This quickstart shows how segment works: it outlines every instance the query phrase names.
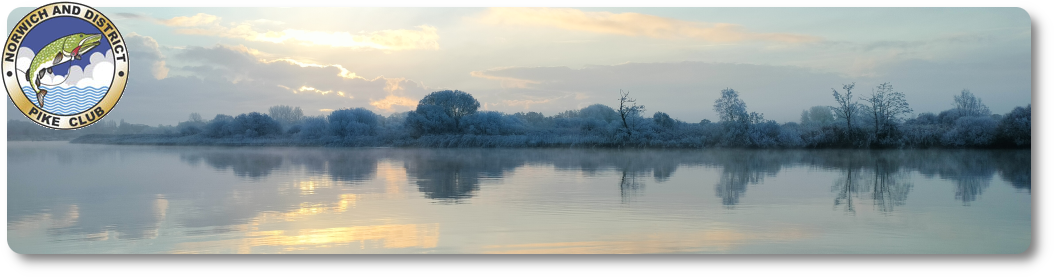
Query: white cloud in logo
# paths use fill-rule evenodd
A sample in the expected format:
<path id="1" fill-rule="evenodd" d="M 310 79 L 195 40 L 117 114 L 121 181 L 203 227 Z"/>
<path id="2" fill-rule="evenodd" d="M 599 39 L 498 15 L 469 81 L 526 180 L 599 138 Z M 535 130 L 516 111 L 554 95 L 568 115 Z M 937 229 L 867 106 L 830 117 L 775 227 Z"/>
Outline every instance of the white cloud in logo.
<path id="1" fill-rule="evenodd" d="M 112 51 L 108 49 L 105 54 L 97 52 L 88 57 L 90 64 L 83 68 L 75 65 L 70 66 L 68 73 L 65 75 L 58 75 L 46 73 L 40 80 L 40 84 L 47 86 L 69 87 L 73 86 L 80 87 L 108 87 L 112 82 L 114 71 Z M 16 57 L 16 66 L 18 73 L 18 79 L 21 85 L 28 85 L 25 81 L 25 73 L 28 69 L 35 54 L 30 48 L 21 48 Z"/>
<path id="2" fill-rule="evenodd" d="M 95 52 L 90 57 L 90 64 L 82 69 L 80 66 L 71 66 L 64 82 L 62 86 L 91 87 L 110 87 L 114 74 L 114 70 L 113 59 L 111 50 L 107 50 L 105 54 Z"/>

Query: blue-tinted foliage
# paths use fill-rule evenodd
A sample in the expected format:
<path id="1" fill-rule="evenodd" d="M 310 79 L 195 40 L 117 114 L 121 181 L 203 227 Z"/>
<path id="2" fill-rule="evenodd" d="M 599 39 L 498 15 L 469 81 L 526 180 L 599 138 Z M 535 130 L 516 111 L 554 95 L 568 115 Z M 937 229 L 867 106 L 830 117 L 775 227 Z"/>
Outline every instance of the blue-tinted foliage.
<path id="1" fill-rule="evenodd" d="M 241 114 L 236 117 L 232 117 L 220 114 L 206 124 L 204 129 L 203 134 L 210 137 L 220 138 L 227 137 L 245 137 L 250 138 L 279 135 L 282 133 L 280 124 L 267 115 L 255 112 L 245 114 Z"/>
<path id="2" fill-rule="evenodd" d="M 829 106 L 815 106 L 802 112 L 801 121 L 781 124 L 764 118 L 762 114 L 748 111 L 737 90 L 725 89 L 712 108 L 722 117 L 716 122 L 705 119 L 697 123 L 686 123 L 660 111 L 645 119 L 639 112 L 623 115 L 607 105 L 597 104 L 548 116 L 535 112 L 508 114 L 492 111 L 477 111 L 479 103 L 470 95 L 460 91 L 440 91 L 427 95 L 413 111 L 381 116 L 363 108 L 341 109 L 322 116 L 300 117 L 295 108 L 283 107 L 272 109 L 273 115 L 285 114 L 286 130 L 282 131 L 281 124 L 266 114 L 254 113 L 241 114 L 235 117 L 220 114 L 205 122 L 197 114 L 179 125 L 154 127 L 123 122 L 102 124 L 90 130 L 106 130 L 111 134 L 157 134 L 162 136 L 150 136 L 152 142 L 164 141 L 164 136 L 171 136 L 172 143 L 248 145 L 286 144 L 299 145 L 463 147 L 659 147 L 682 148 L 736 147 L 757 148 L 826 148 L 1031 147 L 1031 106 L 1019 107 L 1004 115 L 978 115 L 955 108 L 937 113 L 922 113 L 905 120 L 889 120 L 878 133 L 866 116 L 854 115 L 851 126 Z M 10 129 L 16 137 L 32 132 Z"/>
<path id="3" fill-rule="evenodd" d="M 487 111 L 469 115 L 463 118 L 461 125 L 464 133 L 476 135 L 507 135 L 524 134 L 526 127 L 519 118 L 503 114 L 499 112 Z"/>
<path id="4" fill-rule="evenodd" d="M 334 111 L 328 116 L 328 126 L 332 135 L 339 137 L 365 136 L 376 135 L 378 127 L 378 115 L 369 110 L 362 108 L 356 108 L 354 109 L 342 109 Z"/>
<path id="5" fill-rule="evenodd" d="M 453 120 L 455 124 L 454 128 L 460 128 L 459 121 L 465 116 L 475 113 L 481 104 L 472 96 L 465 92 L 457 90 L 434 91 L 419 101 L 419 106 L 424 105 L 433 105 L 441 108 L 444 113 Z"/>
<path id="6" fill-rule="evenodd" d="M 1030 146 L 1031 142 L 1031 104 L 1026 107 L 1018 107 L 1003 117 L 1000 122 L 1000 132 L 1007 144 L 1011 143 L 1016 146 Z"/>
<path id="7" fill-rule="evenodd" d="M 667 114 L 663 112 L 656 112 L 653 116 L 653 123 L 661 128 L 657 130 L 668 130 L 672 129 L 676 127 L 676 123 L 674 119 L 673 119 Z"/>
<path id="8" fill-rule="evenodd" d="M 963 146 L 984 146 L 992 144 L 998 134 L 998 122 L 989 116 L 965 116 L 957 118 L 952 129 L 943 135 L 942 141 L 945 145 L 962 147 Z"/>
<path id="9" fill-rule="evenodd" d="M 295 135 L 299 138 L 304 139 L 318 139 L 324 137 L 330 133 L 328 126 L 328 122 L 325 118 L 319 117 L 309 117 L 301 120 L 300 127 L 300 131 Z"/>
<path id="10" fill-rule="evenodd" d="M 406 126 L 410 129 L 412 134 L 416 136 L 431 134 L 443 134 L 456 132 L 458 130 L 456 120 L 446 113 L 444 108 L 436 105 L 423 104 L 419 104 L 415 110 L 407 115 Z"/>
<path id="11" fill-rule="evenodd" d="M 279 123 L 268 115 L 255 112 L 250 112 L 252 113 L 238 115 L 231 124 L 232 133 L 239 133 L 243 134 L 247 137 L 253 137 L 277 135 L 283 133 Z"/>

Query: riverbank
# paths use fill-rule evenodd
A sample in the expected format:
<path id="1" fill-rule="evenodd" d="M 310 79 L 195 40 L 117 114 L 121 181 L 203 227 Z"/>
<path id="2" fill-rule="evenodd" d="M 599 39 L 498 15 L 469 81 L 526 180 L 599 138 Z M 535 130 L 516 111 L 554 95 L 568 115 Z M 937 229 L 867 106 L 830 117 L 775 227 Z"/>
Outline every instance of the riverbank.
<path id="1" fill-rule="evenodd" d="M 567 135 L 542 137 L 522 135 L 502 136 L 456 135 L 435 135 L 416 138 L 396 138 L 377 136 L 363 136 L 346 138 L 328 137 L 313 139 L 302 139 L 290 136 L 286 137 L 224 138 L 215 138 L 199 135 L 186 136 L 157 134 L 115 135 L 91 134 L 72 139 L 70 143 L 89 144 L 135 145 L 234 146 L 319 146 L 342 147 L 418 147 L 441 148 L 596 148 L 618 148 L 619 145 L 607 142 L 598 137 L 584 137 Z"/>
<path id="2" fill-rule="evenodd" d="M 661 141 L 651 141 L 644 143 L 620 143 L 598 136 L 551 135 L 508 135 L 504 136 L 468 135 L 430 135 L 417 138 L 378 136 L 361 136 L 344 138 L 336 137 L 325 137 L 313 139 L 305 139 L 292 136 L 284 136 L 217 138 L 199 135 L 145 134 L 119 135 L 103 134 L 89 134 L 70 140 L 73 144 L 141 145 L 206 146 L 277 146 L 336 147 L 410 147 L 433 148 L 642 148 L 697 149 L 720 148 L 769 149 L 956 149 L 1030 149 L 1030 147 L 944 147 L 940 146 L 918 147 L 905 146 L 897 147 L 827 147 L 823 146 L 775 147 L 738 147 L 718 146 L 708 143 L 707 138 L 703 137 Z"/>

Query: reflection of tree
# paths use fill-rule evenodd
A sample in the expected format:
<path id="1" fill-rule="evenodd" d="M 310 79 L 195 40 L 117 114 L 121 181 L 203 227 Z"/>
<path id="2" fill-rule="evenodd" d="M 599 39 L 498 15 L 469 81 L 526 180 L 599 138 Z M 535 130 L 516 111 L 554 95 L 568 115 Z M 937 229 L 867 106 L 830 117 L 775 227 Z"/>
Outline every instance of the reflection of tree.
<path id="1" fill-rule="evenodd" d="M 1003 162 L 995 163 L 1002 179 L 1010 183 L 1014 187 L 1020 190 L 1026 190 L 1031 194 L 1031 152 L 1027 151 L 1001 151 L 997 153 L 997 160 Z"/>
<path id="2" fill-rule="evenodd" d="M 964 205 L 968 205 L 977 199 L 989 185 L 990 180 L 990 176 L 962 176 L 958 178 L 955 178 L 956 186 L 955 198 L 962 201 Z"/>
<path id="3" fill-rule="evenodd" d="M 264 152 L 265 153 L 244 151 L 223 151 L 211 152 L 195 153 L 180 156 L 182 160 L 191 164 L 197 164 L 201 159 L 210 166 L 218 170 L 224 170 L 231 168 L 236 175 L 243 177 L 249 177 L 254 179 L 268 176 L 274 170 L 281 166 L 283 157 L 275 154 Z"/>
<path id="4" fill-rule="evenodd" d="M 1004 177 L 1009 176 L 1022 176 L 1021 170 L 1030 170 L 1031 164 L 1029 160 L 1030 154 L 1029 150 L 997 150 L 993 151 L 981 150 L 934 150 L 932 151 L 912 151 L 911 156 L 905 162 L 914 163 L 910 166 L 929 178 L 935 176 L 954 182 L 955 199 L 962 201 L 964 205 L 968 205 L 979 197 L 989 185 L 992 178 L 998 170 Z M 1011 181 L 1011 185 L 1017 186 Z"/>
<path id="5" fill-rule="evenodd" d="M 991 179 L 995 172 L 995 168 L 989 159 L 969 159 L 967 160 L 960 160 L 955 167 L 948 168 L 947 171 L 950 171 L 948 178 L 953 180 L 956 184 L 955 193 L 955 199 L 962 201 L 964 205 L 968 205 L 972 202 L 977 200 L 978 198 L 990 184 Z"/>
<path id="6" fill-rule="evenodd" d="M 855 213 L 855 208 L 853 202 L 853 195 L 855 194 L 859 195 L 859 187 L 855 183 L 855 179 L 859 177 L 854 175 L 855 171 L 851 165 L 844 170 L 845 177 L 838 179 L 832 189 L 837 193 L 834 203 L 836 207 L 840 205 L 845 205 L 845 210 L 850 213 Z"/>
<path id="7" fill-rule="evenodd" d="M 374 178 L 378 167 L 378 159 L 374 154 L 369 152 L 355 151 L 348 152 L 343 152 L 332 153 L 326 156 L 328 163 L 328 172 L 331 178 L 335 181 L 354 181 L 369 180 Z"/>
<path id="8" fill-rule="evenodd" d="M 586 175 L 599 174 L 620 179 L 618 188 L 624 197 L 640 193 L 646 180 L 653 176 L 660 182 L 671 177 L 679 166 L 706 166 L 723 169 L 715 187 L 716 194 L 726 206 L 738 205 L 749 185 L 762 182 L 765 176 L 779 172 L 783 166 L 804 166 L 839 173 L 833 189 L 836 207 L 854 211 L 863 202 L 872 201 L 878 210 L 888 212 L 905 202 L 912 187 L 906 179 L 908 173 L 950 181 L 946 197 L 954 197 L 966 204 L 978 201 L 992 180 L 1004 180 L 1020 190 L 1031 190 L 1031 152 L 1027 150 L 917 150 L 903 151 L 813 150 L 776 151 L 768 150 L 690 150 L 486 149 L 197 148 L 83 147 L 71 148 L 42 143 L 40 147 L 9 147 L 7 159 L 20 162 L 8 164 L 9 227 L 47 215 L 57 222 L 76 214 L 77 219 L 48 227 L 48 235 L 89 237 L 97 234 L 116 233 L 119 239 L 149 238 L 162 225 L 164 198 L 181 206 L 170 225 L 203 232 L 229 229 L 230 225 L 243 224 L 262 214 L 291 212 L 300 209 L 303 203 L 337 203 L 340 188 L 329 186 L 312 195 L 289 189 L 289 176 L 275 172 L 294 171 L 289 175 L 306 175 L 314 182 L 376 179 L 379 161 L 385 160 L 404 163 L 409 178 L 427 198 L 459 201 L 474 196 L 487 178 L 504 178 L 512 171 L 526 165 L 539 166 Z M 203 170 L 192 166 L 170 167 L 173 162 L 204 165 L 221 170 L 220 174 L 202 174 Z M 232 173 L 253 182 L 228 182 Z"/>
<path id="9" fill-rule="evenodd" d="M 723 170 L 721 178 L 715 188 L 718 197 L 722 198 L 722 204 L 728 206 L 738 204 L 740 198 L 746 191 L 748 184 L 755 184 L 759 182 L 762 177 L 754 172 L 740 168 L 731 168 L 727 167 Z"/>
<path id="10" fill-rule="evenodd" d="M 728 207 L 738 204 L 741 197 L 745 194 L 748 184 L 757 184 L 763 181 L 765 175 L 775 175 L 780 169 L 786 158 L 793 156 L 785 152 L 759 152 L 755 151 L 743 152 L 730 151 L 714 153 L 715 162 L 723 167 L 721 177 L 715 187 L 716 196 L 722 198 L 722 204 Z"/>
<path id="11" fill-rule="evenodd" d="M 676 170 L 679 164 L 676 163 L 666 162 L 655 165 L 653 171 L 653 176 L 657 182 L 664 182 L 670 178 Z"/>
<path id="12" fill-rule="evenodd" d="M 636 193 L 643 189 L 644 185 L 642 181 L 638 180 L 637 173 L 632 171 L 626 170 L 622 170 L 620 182 L 620 194 L 624 203 L 629 201 Z"/>
<path id="13" fill-rule="evenodd" d="M 901 172 L 903 157 L 892 155 L 887 152 L 846 152 L 840 160 L 844 162 L 842 169 L 844 176 L 839 178 L 832 189 L 836 193 L 835 206 L 845 205 L 846 212 L 855 213 L 854 197 L 859 198 L 868 196 L 876 208 L 882 212 L 892 212 L 895 206 L 903 205 L 913 185 L 904 181 L 905 178 Z"/>
<path id="14" fill-rule="evenodd" d="M 669 162 L 660 163 L 655 157 L 647 154 L 647 152 L 629 151 L 618 152 L 604 159 L 613 165 L 615 171 L 621 174 L 619 188 L 621 199 L 623 203 L 628 203 L 644 189 L 645 183 L 642 179 L 650 171 L 658 171 L 651 168 L 660 164 L 668 164 Z M 657 176 L 661 173 L 652 173 Z"/>
<path id="15" fill-rule="evenodd" d="M 894 206 L 898 206 L 903 205 L 912 186 L 912 184 L 903 181 L 904 178 L 899 173 L 899 164 L 892 160 L 884 159 L 876 159 L 874 163 L 873 174 L 871 182 L 871 195 L 875 205 L 883 212 L 892 212 Z"/>
<path id="16" fill-rule="evenodd" d="M 479 180 L 478 171 L 474 170 L 472 166 L 458 161 L 425 161 L 412 166 L 407 166 L 407 172 L 416 175 L 419 191 L 425 193 L 426 197 L 434 199 L 450 199 L 454 200 L 472 197 L 472 192 L 479 190 Z"/>
<path id="17" fill-rule="evenodd" d="M 506 150 L 483 149 L 461 150 L 435 149 L 419 149 L 407 154 L 404 161 L 407 174 L 417 180 L 418 189 L 431 199 L 448 200 L 455 202 L 472 197 L 474 192 L 479 190 L 480 178 L 490 178 L 499 179 L 504 177 L 505 173 L 525 164 L 526 158 L 522 152 Z"/>

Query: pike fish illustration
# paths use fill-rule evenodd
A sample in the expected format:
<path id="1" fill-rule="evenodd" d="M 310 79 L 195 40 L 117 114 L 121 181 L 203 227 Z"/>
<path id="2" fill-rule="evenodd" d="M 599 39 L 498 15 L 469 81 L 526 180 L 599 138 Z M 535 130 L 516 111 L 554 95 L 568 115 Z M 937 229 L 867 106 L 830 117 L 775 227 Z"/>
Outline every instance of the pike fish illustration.
<path id="1" fill-rule="evenodd" d="M 53 73 L 53 67 L 70 61 L 76 59 L 81 59 L 82 54 L 101 44 L 101 34 L 91 34 L 77 33 L 57 39 L 47 45 L 37 52 L 33 58 L 29 68 L 25 73 L 26 79 L 29 83 L 31 88 L 36 92 L 37 102 L 42 109 L 44 96 L 48 93 L 46 89 L 40 88 L 40 82 L 46 73 Z"/>

